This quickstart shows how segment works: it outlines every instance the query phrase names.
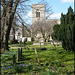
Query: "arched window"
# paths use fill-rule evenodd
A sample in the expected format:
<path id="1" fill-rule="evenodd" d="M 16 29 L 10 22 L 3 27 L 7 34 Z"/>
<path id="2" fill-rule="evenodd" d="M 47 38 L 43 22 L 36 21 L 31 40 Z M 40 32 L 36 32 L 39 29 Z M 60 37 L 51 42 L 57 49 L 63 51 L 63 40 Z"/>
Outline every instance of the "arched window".
<path id="1" fill-rule="evenodd" d="M 40 13 L 38 8 L 36 11 L 36 17 L 40 17 Z"/>

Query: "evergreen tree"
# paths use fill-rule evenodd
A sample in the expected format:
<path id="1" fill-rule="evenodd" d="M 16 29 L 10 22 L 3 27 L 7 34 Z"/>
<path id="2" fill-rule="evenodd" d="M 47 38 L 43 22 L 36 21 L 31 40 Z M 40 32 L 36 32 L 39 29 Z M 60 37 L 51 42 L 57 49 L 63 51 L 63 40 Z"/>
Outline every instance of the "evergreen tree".
<path id="1" fill-rule="evenodd" d="M 52 38 L 55 40 L 59 40 L 60 41 L 61 40 L 60 33 L 60 25 L 56 24 L 58 25 L 56 25 L 53 27 L 54 33 L 53 31 Z"/>
<path id="2" fill-rule="evenodd" d="M 68 11 L 67 14 L 64 15 L 63 13 L 61 13 L 61 24 L 60 24 L 60 27 L 57 29 L 60 30 L 59 33 L 60 34 L 59 37 L 61 38 L 61 41 L 62 41 L 62 47 L 67 50 L 74 51 L 75 42 L 74 41 L 75 41 L 75 25 L 74 22 L 75 22 L 75 15 L 74 15 L 73 9 L 71 8 L 71 6 L 68 8 Z M 56 30 L 56 28 L 53 29 L 54 31 L 52 35 L 53 35 L 53 37 L 55 36 L 55 37 L 58 37 L 58 35 L 56 33 L 58 33 L 58 31 Z M 56 38 L 57 40 L 60 40 Z M 59 28 L 61 28 L 59 29 Z M 54 38 L 53 39 L 54 39 Z"/>

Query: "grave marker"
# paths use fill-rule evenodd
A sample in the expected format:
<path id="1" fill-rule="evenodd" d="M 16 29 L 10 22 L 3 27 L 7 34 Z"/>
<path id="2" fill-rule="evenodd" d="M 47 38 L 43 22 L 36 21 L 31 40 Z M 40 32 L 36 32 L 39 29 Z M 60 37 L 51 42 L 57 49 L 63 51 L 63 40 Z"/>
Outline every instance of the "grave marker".
<path id="1" fill-rule="evenodd" d="M 40 49 L 41 47 L 41 41 L 40 43 Z"/>
<path id="2" fill-rule="evenodd" d="M 17 55 L 17 59 L 19 62 L 20 58 L 20 48 L 18 48 Z"/>
<path id="3" fill-rule="evenodd" d="M 13 56 L 13 64 L 17 63 L 16 62 L 15 53 Z"/>
<path id="4" fill-rule="evenodd" d="M 22 55 L 22 47 L 21 49 L 21 57 Z"/>
<path id="5" fill-rule="evenodd" d="M 38 62 L 39 63 L 40 63 L 39 59 L 36 48 L 35 49 L 36 58 Z"/>

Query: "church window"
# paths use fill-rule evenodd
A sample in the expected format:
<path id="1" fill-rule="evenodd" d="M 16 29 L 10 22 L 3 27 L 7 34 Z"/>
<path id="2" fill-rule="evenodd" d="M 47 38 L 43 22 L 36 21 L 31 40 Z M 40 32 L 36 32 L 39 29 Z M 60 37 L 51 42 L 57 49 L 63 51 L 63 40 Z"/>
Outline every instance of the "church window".
<path id="1" fill-rule="evenodd" d="M 36 17 L 40 17 L 40 13 L 38 8 L 36 11 Z"/>

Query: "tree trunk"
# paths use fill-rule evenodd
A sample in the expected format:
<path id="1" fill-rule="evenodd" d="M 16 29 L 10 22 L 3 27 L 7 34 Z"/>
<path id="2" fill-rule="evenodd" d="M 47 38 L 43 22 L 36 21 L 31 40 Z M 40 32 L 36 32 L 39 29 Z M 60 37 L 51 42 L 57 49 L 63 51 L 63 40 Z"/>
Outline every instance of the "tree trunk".
<path id="1" fill-rule="evenodd" d="M 9 50 L 9 48 L 8 48 L 8 40 L 9 40 L 10 29 L 11 30 L 11 24 L 12 24 L 11 20 L 9 19 L 10 22 L 7 21 L 5 22 L 5 27 L 4 27 L 4 37 L 3 37 L 2 49 L 4 49 L 4 52 L 5 50 Z M 11 24 L 10 23 L 11 22 Z M 7 19 L 8 20 L 8 19 Z"/>
<path id="2" fill-rule="evenodd" d="M 12 6 L 13 4 L 13 0 L 9 0 L 12 2 L 9 2 L 9 6 L 6 8 L 3 9 L 8 11 L 5 13 L 4 13 L 5 11 L 2 13 L 5 14 L 5 16 L 3 15 L 4 18 L 2 18 L 3 25 L 2 23 L 3 27 L 4 30 L 3 31 L 4 33 L 1 37 L 2 45 L 2 49 L 3 51 L 8 50 L 9 50 L 8 46 L 8 42 L 11 28 L 14 16 L 14 15 L 16 11 L 16 9 L 20 0 L 16 0 L 15 2 L 16 2 L 14 5 L 15 6 Z M 2 34 L 2 33 L 1 32 L 1 34 Z"/>
<path id="3" fill-rule="evenodd" d="M 15 28 L 13 28 L 13 40 L 15 40 Z"/>

